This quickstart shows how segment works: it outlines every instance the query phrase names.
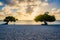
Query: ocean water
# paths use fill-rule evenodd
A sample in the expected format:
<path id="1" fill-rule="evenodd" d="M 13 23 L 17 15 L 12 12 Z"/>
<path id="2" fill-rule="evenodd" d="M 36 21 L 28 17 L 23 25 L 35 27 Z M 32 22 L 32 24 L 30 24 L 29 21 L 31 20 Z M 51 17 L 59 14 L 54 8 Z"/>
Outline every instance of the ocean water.
<path id="1" fill-rule="evenodd" d="M 22 24 L 20 25 L 24 24 L 28 25 L 29 24 L 34 25 L 32 24 L 39 25 L 44 23 L 42 22 L 36 22 L 32 20 L 22 20 L 14 22 L 9 22 L 9 24 L 14 24 L 18 25 Z M 60 25 L 60 20 L 58 20 L 54 22 L 48 22 L 49 25 L 53 25 L 58 24 Z M 4 24 L 6 22 L 4 22 L 1 20 L 0 19 L 0 24 Z"/>
<path id="2" fill-rule="evenodd" d="M 32 21 L 28 21 L 24 20 L 23 21 L 11 22 L 9 22 L 9 24 L 10 25 L 1 25 L 2 24 L 6 22 L 0 21 L 0 22 L 0 40 L 60 40 L 60 21 L 56 21 L 48 24 L 51 24 L 46 26 L 47 25 L 40 25 L 40 22 L 36 23 L 37 22 Z M 14 24 L 12 25 L 11 26 L 10 24 Z M 35 24 L 35 25 L 31 25 L 33 24 Z M 24 25 L 22 25 L 23 23 Z M 29 23 L 30 25 L 28 25 Z M 37 23 L 38 25 L 36 25 Z M 20 25 L 17 25 L 18 24 Z M 25 25 L 25 24 L 26 24 L 27 25 Z"/>
<path id="3" fill-rule="evenodd" d="M 36 25 L 0 25 L 0 40 L 60 40 L 60 25 L 50 25 L 46 26 Z"/>

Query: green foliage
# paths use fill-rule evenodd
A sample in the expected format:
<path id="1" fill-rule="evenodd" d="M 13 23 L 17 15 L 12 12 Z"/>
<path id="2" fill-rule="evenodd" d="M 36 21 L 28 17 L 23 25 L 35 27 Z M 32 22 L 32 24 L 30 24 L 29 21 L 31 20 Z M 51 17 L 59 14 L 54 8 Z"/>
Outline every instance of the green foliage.
<path id="1" fill-rule="evenodd" d="M 37 23 L 39 21 L 44 22 L 42 21 L 52 22 L 56 20 L 54 15 L 52 16 L 45 13 L 46 14 L 40 15 L 39 15 L 34 19 Z"/>
<path id="2" fill-rule="evenodd" d="M 15 22 L 17 20 L 12 16 L 8 16 L 3 20 L 6 22 L 10 22 L 8 21 L 12 22 Z"/>
<path id="3" fill-rule="evenodd" d="M 43 19 L 43 15 L 39 15 L 34 19 L 36 22 L 41 21 L 42 23 Z"/>

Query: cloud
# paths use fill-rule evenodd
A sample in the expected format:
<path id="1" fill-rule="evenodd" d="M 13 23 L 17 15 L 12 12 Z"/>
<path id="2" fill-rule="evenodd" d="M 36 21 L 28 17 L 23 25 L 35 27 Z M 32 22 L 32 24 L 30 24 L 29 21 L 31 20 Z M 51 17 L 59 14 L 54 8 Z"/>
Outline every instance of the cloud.
<path id="1" fill-rule="evenodd" d="M 48 6 L 50 4 L 46 3 L 42 3 L 41 6 Z"/>
<path id="2" fill-rule="evenodd" d="M 45 0 L 45 2 L 48 2 L 48 0 Z"/>
<path id="3" fill-rule="evenodd" d="M 19 4 L 22 3 L 26 3 L 29 4 L 27 3 L 32 4 L 34 3 L 36 5 L 40 5 L 40 4 L 44 5 L 48 4 L 48 0 L 44 0 L 44 2 L 43 2 L 40 0 L 8 0 L 10 1 L 6 0 L 5 0 L 6 4 L 10 5 L 8 4 L 13 5 L 15 5 L 19 3 Z"/>
<path id="4" fill-rule="evenodd" d="M 50 12 L 50 15 L 54 15 L 58 21 L 59 19 L 60 21 L 60 9 L 52 8 Z"/>
<path id="5" fill-rule="evenodd" d="M 57 8 L 52 8 L 52 11 L 55 11 L 56 9 Z"/>
<path id="6" fill-rule="evenodd" d="M 3 15 L 7 15 L 5 16 L 10 15 L 17 17 L 19 20 L 20 18 L 23 19 L 21 18 L 26 19 L 26 18 L 29 19 L 33 19 L 36 15 L 37 13 L 37 15 L 41 13 L 46 11 L 45 7 L 47 7 L 49 5 L 48 2 L 41 2 L 41 0 L 35 0 L 37 1 L 33 0 L 35 1 L 28 0 L 28 2 L 25 0 L 9 0 L 11 1 L 5 0 L 7 5 L 5 5 L 2 9 L 5 14 Z M 29 1 L 29 5 L 28 3 Z M 34 3 L 33 4 L 33 2 L 34 2 Z M 23 18 L 23 17 L 24 17 L 25 18 Z"/>
<path id="7" fill-rule="evenodd" d="M 0 11 L 0 16 L 4 15 L 4 12 L 2 11 Z"/>
<path id="8" fill-rule="evenodd" d="M 60 14 L 60 9 L 52 8 L 51 13 L 56 14 Z"/>
<path id="9" fill-rule="evenodd" d="M 52 7 L 49 5 L 49 3 L 48 3 L 49 0 L 36 0 L 36 1 L 35 0 L 34 1 L 33 0 L 31 1 L 31 0 L 28 0 L 28 2 L 26 0 L 10 0 L 9 2 L 8 0 L 5 0 L 6 1 L 6 5 L 2 9 L 3 10 L 3 13 L 1 12 L 1 14 L 0 15 L 4 17 L 4 16 L 9 16 L 9 15 L 15 16 L 16 18 L 18 18 L 18 19 L 22 19 L 23 21 L 24 19 L 30 20 L 30 19 L 33 19 L 36 15 L 42 14 L 42 13 L 46 12 L 48 10 L 50 13 L 51 15 L 55 15 L 57 20 L 58 19 L 59 20 L 60 18 L 59 17 L 60 17 L 60 9 L 53 8 L 50 10 L 50 7 Z M 29 2 L 29 4 L 28 3 Z M 2 4 L 2 3 L 1 3 Z M 49 7 L 48 6 L 49 6 Z M 48 8 L 47 8 L 48 7 Z M 31 14 L 30 13 L 31 13 Z"/>
<path id="10" fill-rule="evenodd" d="M 25 11 L 32 12 L 34 8 L 35 9 L 35 7 L 39 7 L 40 8 L 40 7 L 44 7 L 50 5 L 47 2 L 41 2 L 41 0 L 40 1 L 38 0 L 35 1 L 35 0 L 32 0 L 32 1 L 31 0 L 28 0 L 28 2 L 26 0 L 10 0 L 10 2 L 8 0 L 5 0 L 6 2 L 9 3 L 10 5 L 5 6 L 3 9 L 5 8 L 7 11 L 11 9 L 16 9 L 19 10 L 19 11 L 24 13 Z M 20 2 L 22 2 L 21 4 Z M 29 4 L 28 3 L 29 2 Z M 35 2 L 33 3 L 33 2 Z M 13 3 L 13 5 L 12 4 Z M 33 2 L 32 2 L 33 1 Z M 12 6 L 11 5 L 12 5 Z M 30 10 L 29 9 L 30 9 Z M 24 12 L 23 12 L 24 11 Z"/>
<path id="11" fill-rule="evenodd" d="M 0 6 L 4 5 L 2 4 L 4 3 L 0 2 Z"/>

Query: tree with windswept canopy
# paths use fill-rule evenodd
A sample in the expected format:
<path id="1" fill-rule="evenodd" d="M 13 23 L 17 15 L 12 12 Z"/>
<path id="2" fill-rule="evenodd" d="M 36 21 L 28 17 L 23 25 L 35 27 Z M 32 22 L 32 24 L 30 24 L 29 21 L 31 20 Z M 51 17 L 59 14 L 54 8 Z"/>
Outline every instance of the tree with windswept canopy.
<path id="1" fill-rule="evenodd" d="M 16 19 L 12 16 L 8 16 L 4 18 L 6 19 L 2 20 L 7 23 L 4 24 L 8 24 L 10 22 L 16 22 L 18 20 Z"/>
<path id="2" fill-rule="evenodd" d="M 50 13 L 48 12 L 44 12 L 46 13 L 42 15 L 38 15 L 37 18 L 36 16 L 34 20 L 37 22 L 39 21 L 44 22 L 44 25 L 48 25 L 47 22 L 54 22 L 56 20 L 54 15 L 50 16 L 52 15 L 47 15 Z"/>

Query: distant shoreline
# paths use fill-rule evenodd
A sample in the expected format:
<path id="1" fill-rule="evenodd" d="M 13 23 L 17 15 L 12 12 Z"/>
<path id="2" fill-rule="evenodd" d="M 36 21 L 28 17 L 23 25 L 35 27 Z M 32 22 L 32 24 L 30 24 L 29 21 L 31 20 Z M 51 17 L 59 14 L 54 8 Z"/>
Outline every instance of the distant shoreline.
<path id="1" fill-rule="evenodd" d="M 4 26 L 60 26 L 60 24 L 52 24 L 48 25 L 50 24 L 46 25 L 36 24 L 14 24 L 16 25 L 12 24 L 7 24 L 9 25 L 3 25 Z M 0 24 L 1 27 L 2 25 L 2 24 Z"/>
<path id="2" fill-rule="evenodd" d="M 36 22 L 32 20 L 19 20 L 15 22 L 9 22 L 9 25 L 40 25 L 44 23 L 42 22 Z M 60 25 L 60 20 L 56 20 L 55 22 L 48 22 L 48 25 Z M 0 20 L 0 25 L 6 23 L 2 21 L 4 20 Z"/>

